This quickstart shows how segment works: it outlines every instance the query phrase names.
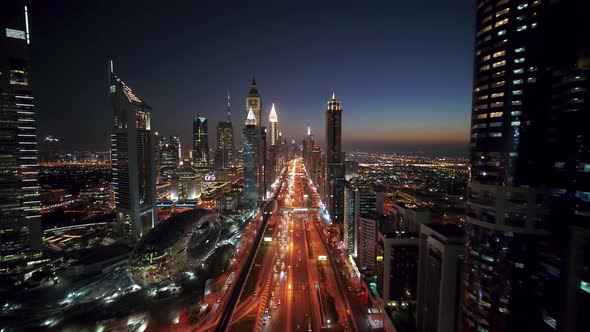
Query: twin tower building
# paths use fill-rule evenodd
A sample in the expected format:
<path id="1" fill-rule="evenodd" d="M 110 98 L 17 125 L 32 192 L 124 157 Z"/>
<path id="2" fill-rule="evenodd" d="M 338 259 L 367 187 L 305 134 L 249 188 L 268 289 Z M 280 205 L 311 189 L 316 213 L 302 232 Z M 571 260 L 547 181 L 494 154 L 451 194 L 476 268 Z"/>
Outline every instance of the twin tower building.
<path id="1" fill-rule="evenodd" d="M 157 221 L 156 204 L 156 179 L 157 175 L 154 138 L 151 130 L 150 115 L 151 107 L 139 97 L 120 79 L 115 75 L 112 60 L 109 64 L 109 91 L 114 115 L 113 130 L 110 138 L 112 169 L 116 219 L 120 234 L 132 242 L 138 241 L 141 236 L 154 227 Z M 246 100 L 248 113 L 243 133 L 243 146 L 242 155 L 244 174 L 244 181 L 242 206 L 246 208 L 255 208 L 260 200 L 264 198 L 269 184 L 273 182 L 284 162 L 284 158 L 279 158 L 280 133 L 278 129 L 278 118 L 273 103 L 269 119 L 270 134 L 260 121 L 261 117 L 262 102 L 254 78 Z M 233 130 L 231 122 L 229 96 L 226 121 L 221 121 L 218 127 L 218 146 L 215 152 L 216 168 L 219 162 L 224 169 L 231 164 L 230 160 L 234 159 Z M 200 167 L 208 167 L 208 143 L 202 142 L 206 148 L 200 149 L 195 143 L 196 163 Z M 198 118 L 206 126 L 205 118 Z"/>

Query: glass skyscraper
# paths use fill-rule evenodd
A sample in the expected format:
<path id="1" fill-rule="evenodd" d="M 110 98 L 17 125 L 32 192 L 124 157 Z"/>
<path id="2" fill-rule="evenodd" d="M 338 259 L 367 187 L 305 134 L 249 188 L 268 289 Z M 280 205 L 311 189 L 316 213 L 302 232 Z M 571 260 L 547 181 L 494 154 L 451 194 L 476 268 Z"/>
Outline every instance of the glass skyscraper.
<path id="1" fill-rule="evenodd" d="M 114 73 L 112 60 L 109 69 L 109 81 L 111 101 L 114 112 L 114 129 L 111 135 L 111 153 L 113 184 L 115 196 L 116 211 L 116 219 L 118 231 L 122 238 L 135 242 L 155 225 L 157 219 L 156 210 L 156 175 L 154 151 L 155 147 L 150 124 L 150 107 L 141 99 L 122 81 Z"/>
<path id="2" fill-rule="evenodd" d="M 470 162 L 466 239 L 462 283 L 463 287 L 461 303 L 462 326 L 465 331 L 550 330 L 574 331 L 580 317 L 564 319 L 564 307 L 568 315 L 575 315 L 574 307 L 579 309 L 582 303 L 588 303 L 588 292 L 581 287 L 588 265 L 583 262 L 583 248 L 588 248 L 588 224 L 576 220 L 588 220 L 588 179 L 584 170 L 588 162 L 588 131 L 582 119 L 588 112 L 588 40 L 581 31 L 589 31 L 588 2 L 578 0 L 542 1 L 477 0 L 477 12 Z M 571 304 L 576 294 L 581 295 L 576 305 Z M 577 239 L 577 248 L 571 248 L 573 239 Z M 585 225 L 576 232 L 572 226 Z"/>
<path id="3" fill-rule="evenodd" d="M 327 205 L 331 218 L 334 223 L 342 223 L 344 215 L 344 188 L 342 185 L 344 177 L 344 154 L 342 151 L 342 110 L 339 103 L 334 94 L 328 103 L 328 107 L 326 111 L 326 143 L 327 147 L 326 152 L 326 178 L 325 182 L 326 186 L 326 196 Z"/>
<path id="4" fill-rule="evenodd" d="M 41 254 L 42 248 L 41 235 L 40 204 L 38 174 L 39 167 L 36 134 L 35 106 L 31 78 L 29 8 L 26 1 L 1 1 L 0 7 L 0 103 L 0 287 L 8 287 L 18 285 L 26 278 L 31 267 L 30 263 Z"/>
<path id="5" fill-rule="evenodd" d="M 208 130 L 208 120 L 204 117 L 198 117 L 193 119 L 193 157 L 195 166 L 200 166 L 205 167 L 209 165 L 209 153 Z"/>
<path id="6" fill-rule="evenodd" d="M 243 205 L 248 208 L 254 208 L 258 205 L 259 185 L 259 158 L 258 154 L 259 150 L 259 129 L 256 123 L 256 119 L 252 109 L 250 109 L 243 132 L 243 151 L 242 151 L 244 175 L 243 196 Z"/>

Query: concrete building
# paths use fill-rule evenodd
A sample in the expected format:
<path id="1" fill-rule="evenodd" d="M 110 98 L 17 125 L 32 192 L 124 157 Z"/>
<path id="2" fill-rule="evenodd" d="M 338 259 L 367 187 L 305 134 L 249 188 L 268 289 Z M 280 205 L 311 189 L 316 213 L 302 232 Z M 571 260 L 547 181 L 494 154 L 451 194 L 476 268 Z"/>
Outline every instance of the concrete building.
<path id="1" fill-rule="evenodd" d="M 398 221 L 398 225 L 397 230 L 404 231 L 410 233 L 418 234 L 420 230 L 420 225 L 430 223 L 432 218 L 430 209 L 426 207 L 420 206 L 415 204 L 403 203 L 394 203 L 392 207 L 396 210 Z"/>
<path id="2" fill-rule="evenodd" d="M 358 261 L 361 269 L 372 271 L 375 267 L 376 253 L 376 248 L 378 236 L 378 221 L 374 218 L 370 218 L 361 216 L 358 232 L 359 236 L 358 255 Z"/>
<path id="3" fill-rule="evenodd" d="M 461 259 L 464 248 L 464 229 L 454 224 L 421 224 L 420 229 L 420 245 L 418 277 L 417 321 L 417 332 L 453 332 L 459 330 L 459 312 L 460 272 L 462 263 Z"/>

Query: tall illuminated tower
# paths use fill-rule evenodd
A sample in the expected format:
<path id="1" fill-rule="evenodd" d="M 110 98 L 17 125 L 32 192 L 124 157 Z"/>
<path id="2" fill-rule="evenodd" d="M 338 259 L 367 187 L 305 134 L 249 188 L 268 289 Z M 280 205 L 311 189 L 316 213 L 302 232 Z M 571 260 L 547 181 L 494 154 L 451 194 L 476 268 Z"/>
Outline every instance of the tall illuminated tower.
<path id="1" fill-rule="evenodd" d="M 203 117 L 197 117 L 193 119 L 193 153 L 194 165 L 198 167 L 207 167 L 209 164 L 209 158 L 208 123 L 207 118 Z"/>
<path id="2" fill-rule="evenodd" d="M 233 161 L 234 138 L 233 137 L 233 128 L 231 120 L 231 112 L 230 97 L 228 92 L 227 107 L 227 117 L 225 121 L 220 121 L 217 126 L 217 141 L 215 155 L 215 169 L 220 170 L 228 168 Z"/>
<path id="3" fill-rule="evenodd" d="M 253 78 L 250 88 L 249 93 L 246 99 L 246 112 L 249 113 L 250 109 L 253 111 L 254 115 L 257 120 L 257 126 L 262 126 L 261 119 L 262 119 L 261 114 L 261 109 L 262 105 L 261 101 L 261 97 L 258 90 L 255 78 Z"/>
<path id="4" fill-rule="evenodd" d="M 326 195 L 327 207 L 330 214 L 331 218 L 334 223 L 342 223 L 344 211 L 344 188 L 341 184 L 345 174 L 344 161 L 344 155 L 341 144 L 342 134 L 342 110 L 340 106 L 340 102 L 335 98 L 335 94 L 333 94 L 332 99 L 328 101 L 328 107 L 326 111 L 326 143 L 327 147 L 326 152 Z"/>
<path id="5" fill-rule="evenodd" d="M 551 331 L 578 331 L 590 324 L 587 313 L 590 301 L 590 257 L 587 253 L 590 245 L 590 183 L 586 169 L 590 169 L 589 135 L 585 118 L 589 113 L 590 43 L 584 31 L 590 31 L 590 3 L 582 0 L 531 1 L 477 0 L 474 77 L 471 130 L 470 170 L 468 188 L 466 240 L 462 278 L 461 323 L 463 331 L 507 331 L 522 330 Z"/>
<path id="6" fill-rule="evenodd" d="M 259 187 L 259 129 L 257 126 L 256 118 L 252 109 L 250 108 L 243 131 L 243 150 L 242 154 L 243 160 L 244 177 L 243 194 L 243 205 L 248 208 L 256 208 L 258 203 Z"/>
<path id="7" fill-rule="evenodd" d="M 278 173 L 278 167 L 279 149 L 280 143 L 279 139 L 278 122 L 278 117 L 276 112 L 274 103 L 272 103 L 271 111 L 269 117 L 269 134 L 268 132 L 269 142 L 267 148 L 267 154 L 265 172 L 266 182 L 265 180 L 267 186 L 274 182 Z"/>
<path id="8" fill-rule="evenodd" d="M 33 91 L 31 80 L 30 46 L 31 42 L 28 17 L 29 8 L 24 1 L 1 1 L 0 7 L 0 79 L 0 285 L 18 285 L 24 280 L 32 261 L 41 254 L 42 246 L 41 239 L 42 233 L 41 228 L 38 174 L 38 155 L 36 137 L 36 126 Z"/>
<path id="9" fill-rule="evenodd" d="M 114 114 L 114 127 L 111 137 L 111 153 L 113 184 L 115 196 L 116 212 L 116 220 L 119 233 L 124 239 L 136 242 L 141 236 L 154 227 L 157 220 L 156 209 L 156 175 L 154 151 L 155 147 L 150 126 L 150 107 L 141 99 L 122 81 L 114 74 L 112 61 L 109 63 L 109 76 L 110 96 Z"/>

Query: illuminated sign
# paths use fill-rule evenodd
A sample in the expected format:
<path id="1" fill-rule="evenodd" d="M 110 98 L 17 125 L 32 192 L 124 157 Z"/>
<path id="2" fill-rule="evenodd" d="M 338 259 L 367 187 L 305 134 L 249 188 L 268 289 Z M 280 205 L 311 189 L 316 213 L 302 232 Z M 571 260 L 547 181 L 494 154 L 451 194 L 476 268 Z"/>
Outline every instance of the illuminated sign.
<path id="1" fill-rule="evenodd" d="M 379 262 L 383 261 L 383 256 L 379 255 L 380 256 L 376 256 L 376 260 Z"/>
<path id="2" fill-rule="evenodd" d="M 270 237 L 264 237 L 264 241 L 267 242 L 271 242 L 272 240 L 272 238 Z"/>
<path id="3" fill-rule="evenodd" d="M 318 260 L 322 261 L 326 261 L 327 260 L 327 256 L 325 255 L 319 255 L 318 258 Z"/>
<path id="4" fill-rule="evenodd" d="M 208 182 L 212 182 L 215 181 L 216 177 L 215 179 L 215 175 L 206 175 L 204 178 L 204 180 Z"/>
<path id="5" fill-rule="evenodd" d="M 26 40 L 25 32 L 23 31 L 14 29 L 6 28 L 6 37 L 18 39 Z"/>

